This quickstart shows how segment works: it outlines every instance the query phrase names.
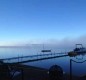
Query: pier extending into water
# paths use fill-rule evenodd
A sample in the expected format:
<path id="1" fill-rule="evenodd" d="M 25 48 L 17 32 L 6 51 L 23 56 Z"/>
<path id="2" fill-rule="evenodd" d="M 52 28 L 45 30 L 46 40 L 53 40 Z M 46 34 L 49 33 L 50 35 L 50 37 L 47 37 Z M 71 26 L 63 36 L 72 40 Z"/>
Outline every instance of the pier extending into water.
<path id="1" fill-rule="evenodd" d="M 31 55 L 27 56 L 14 57 L 10 58 L 0 59 L 1 60 L 8 63 L 23 63 L 36 61 L 48 59 L 60 57 L 68 56 L 68 54 L 64 53 L 48 53 L 46 54 Z"/>

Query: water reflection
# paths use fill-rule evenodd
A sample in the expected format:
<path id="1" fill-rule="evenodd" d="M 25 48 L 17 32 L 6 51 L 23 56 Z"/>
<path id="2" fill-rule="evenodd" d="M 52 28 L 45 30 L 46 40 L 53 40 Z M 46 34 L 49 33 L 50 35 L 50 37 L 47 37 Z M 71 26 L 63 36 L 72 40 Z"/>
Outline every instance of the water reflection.
<path id="1" fill-rule="evenodd" d="M 28 65 L 40 67 L 49 69 L 50 67 L 50 66 L 54 65 L 58 64 L 57 65 L 61 66 L 64 71 L 65 72 L 69 74 L 70 72 L 70 59 L 72 59 L 78 62 L 79 60 L 79 62 L 82 61 L 86 60 L 86 55 L 78 55 L 74 57 L 68 57 L 70 56 L 57 58 L 52 59 L 39 61 L 35 62 L 25 63 L 25 65 Z M 82 63 L 78 63 L 72 62 L 72 68 L 73 72 L 72 70 L 73 74 L 73 75 L 77 75 L 78 76 L 86 74 L 86 68 L 85 70 L 86 64 L 86 62 Z"/>
<path id="2" fill-rule="evenodd" d="M 61 66 L 64 71 L 64 72 L 69 73 L 70 73 L 70 59 L 72 59 L 78 62 L 78 61 L 82 61 L 86 60 L 86 53 L 83 53 L 85 54 L 81 54 L 76 56 L 71 57 L 69 56 L 56 58 L 44 60 L 33 62 L 25 63 L 25 65 L 30 65 L 39 67 L 49 69 L 52 65 L 56 65 L 56 64 L 60 66 Z M 34 49 L 30 48 L 10 48 L 12 49 L 8 48 L 0 48 L 0 58 L 16 57 L 17 57 L 19 56 L 17 55 L 22 56 L 26 55 L 24 56 L 29 55 L 34 55 L 34 53 L 38 54 L 42 54 L 40 52 L 41 49 L 33 48 Z M 78 63 L 72 62 L 72 66 L 73 74 L 76 75 L 81 75 L 86 74 L 86 68 L 85 70 L 86 64 L 86 62 L 82 63 Z"/>

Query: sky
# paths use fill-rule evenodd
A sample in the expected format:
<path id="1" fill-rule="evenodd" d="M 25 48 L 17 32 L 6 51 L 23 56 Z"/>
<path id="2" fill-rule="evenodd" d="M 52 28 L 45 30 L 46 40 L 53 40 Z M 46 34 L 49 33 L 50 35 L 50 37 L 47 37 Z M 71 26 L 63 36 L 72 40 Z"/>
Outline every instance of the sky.
<path id="1" fill-rule="evenodd" d="M 77 42 L 79 38 L 79 42 L 81 39 L 81 43 L 85 42 L 86 38 L 86 0 L 0 0 L 0 45 L 5 45 L 20 44 L 39 43 L 49 42 L 52 43 L 54 42 L 59 43 L 64 43 L 68 41 L 71 42 L 71 40 Z M 84 36 L 84 40 L 83 38 Z"/>

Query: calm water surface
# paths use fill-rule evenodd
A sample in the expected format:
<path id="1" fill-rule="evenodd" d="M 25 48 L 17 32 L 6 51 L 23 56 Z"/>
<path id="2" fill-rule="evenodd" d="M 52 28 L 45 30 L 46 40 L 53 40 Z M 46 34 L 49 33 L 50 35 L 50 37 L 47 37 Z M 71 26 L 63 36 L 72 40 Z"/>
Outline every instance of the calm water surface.
<path id="1" fill-rule="evenodd" d="M 81 55 L 80 56 L 74 57 L 68 57 L 70 56 L 65 57 L 61 57 L 52 59 L 44 60 L 34 62 L 24 63 L 25 65 L 29 65 L 39 67 L 48 69 L 53 65 L 57 64 L 57 65 L 61 66 L 64 71 L 64 72 L 69 73 L 70 71 L 70 59 L 72 59 L 78 61 L 82 61 L 86 60 L 86 55 L 82 55 L 84 56 Z M 39 54 L 44 54 L 42 53 L 41 53 L 42 47 L 38 48 L 35 47 L 31 48 L 27 47 L 29 48 L 0 48 L 0 59 L 4 58 L 15 57 L 21 56 L 32 55 Z M 86 62 L 82 63 L 78 63 L 72 62 L 72 67 L 74 76 L 75 75 L 82 75 L 86 74 L 86 68 L 85 70 L 86 66 Z M 60 52 L 60 50 L 56 49 L 57 50 L 53 49 L 51 50 L 54 52 Z"/>

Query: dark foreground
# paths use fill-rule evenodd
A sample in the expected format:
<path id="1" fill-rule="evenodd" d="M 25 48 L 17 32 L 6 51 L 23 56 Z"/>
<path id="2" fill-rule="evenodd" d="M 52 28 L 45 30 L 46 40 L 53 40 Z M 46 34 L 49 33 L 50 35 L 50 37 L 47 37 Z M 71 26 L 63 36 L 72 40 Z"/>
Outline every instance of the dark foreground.
<path id="1" fill-rule="evenodd" d="M 51 66 L 49 70 L 47 69 L 40 68 L 31 66 L 29 66 L 21 64 L 10 64 L 6 63 L 8 64 L 1 62 L 0 67 L 0 80 L 86 80 L 86 75 L 81 77 L 80 76 L 76 76 L 72 75 L 71 79 L 70 76 L 70 74 L 64 73 L 63 75 L 63 71 L 61 67 L 56 65 L 53 65 L 52 68 Z"/>
<path id="2" fill-rule="evenodd" d="M 19 74 L 13 78 L 15 79 L 13 80 L 23 80 L 21 79 L 26 80 L 50 80 L 49 75 L 49 70 L 41 68 L 30 66 L 19 64 L 14 68 L 17 69 L 21 69 L 23 72 L 23 74 Z M 71 80 L 86 80 L 86 77 L 85 76 L 81 77 L 76 76 L 72 76 L 72 79 Z M 70 76 L 69 74 L 65 73 L 63 76 L 63 80 L 70 80 Z"/>

